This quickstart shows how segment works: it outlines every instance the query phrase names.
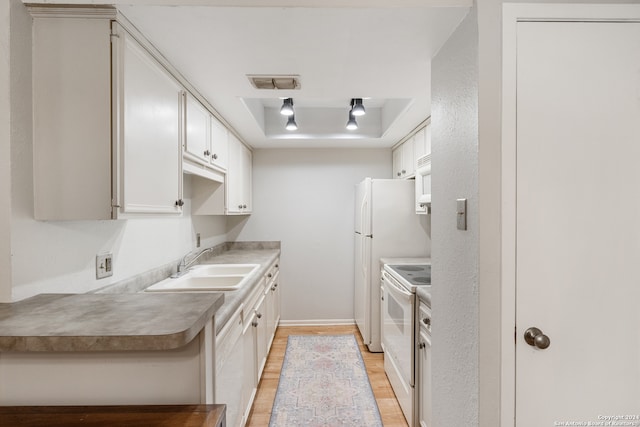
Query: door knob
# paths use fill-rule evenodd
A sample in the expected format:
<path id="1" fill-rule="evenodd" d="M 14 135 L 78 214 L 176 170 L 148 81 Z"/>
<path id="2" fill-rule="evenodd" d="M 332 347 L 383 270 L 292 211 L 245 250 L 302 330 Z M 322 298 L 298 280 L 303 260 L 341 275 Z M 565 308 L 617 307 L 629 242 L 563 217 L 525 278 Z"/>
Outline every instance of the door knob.
<path id="1" fill-rule="evenodd" d="M 548 336 L 544 335 L 542 331 L 535 327 L 530 327 L 525 331 L 524 336 L 525 341 L 530 345 L 536 347 L 540 349 L 544 349 L 548 348 L 550 344 L 550 340 Z"/>

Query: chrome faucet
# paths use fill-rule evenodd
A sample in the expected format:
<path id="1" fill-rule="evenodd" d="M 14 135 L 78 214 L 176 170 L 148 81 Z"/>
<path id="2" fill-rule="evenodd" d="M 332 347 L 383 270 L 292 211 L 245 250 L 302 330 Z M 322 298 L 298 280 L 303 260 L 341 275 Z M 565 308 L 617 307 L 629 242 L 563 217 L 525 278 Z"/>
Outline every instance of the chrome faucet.
<path id="1" fill-rule="evenodd" d="M 187 253 L 182 259 L 177 268 L 177 272 L 170 277 L 176 278 L 181 276 L 185 274 L 190 266 L 191 266 L 204 254 L 212 251 L 213 248 L 208 248 L 201 251 L 194 257 L 188 262 L 186 261 L 189 256 L 191 252 Z"/>

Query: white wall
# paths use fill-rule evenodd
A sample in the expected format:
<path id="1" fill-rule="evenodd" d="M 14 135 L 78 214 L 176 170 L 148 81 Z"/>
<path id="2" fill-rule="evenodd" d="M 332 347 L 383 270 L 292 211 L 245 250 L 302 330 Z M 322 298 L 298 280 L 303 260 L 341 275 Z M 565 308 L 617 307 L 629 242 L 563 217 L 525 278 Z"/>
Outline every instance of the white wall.
<path id="1" fill-rule="evenodd" d="M 478 215 L 478 36 L 475 8 L 462 22 L 432 61 L 432 242 L 432 279 L 435 284 L 432 293 L 433 329 L 432 369 L 433 387 L 433 426 L 478 426 L 478 247 L 479 242 Z M 467 231 L 457 230 L 456 200 L 460 198 L 467 198 Z"/>
<path id="2" fill-rule="evenodd" d="M 387 149 L 272 149 L 255 151 L 253 159 L 253 201 L 254 211 L 250 218 L 236 221 L 236 227 L 229 232 L 230 240 L 237 235 L 237 240 L 281 240 L 281 254 L 282 318 L 284 322 L 327 323 L 334 321 L 353 322 L 354 240 L 353 234 L 354 218 L 354 186 L 365 177 L 391 178 L 391 151 Z"/>
<path id="3" fill-rule="evenodd" d="M 12 1 L 0 2 L 0 58 L 4 58 L 0 63 L 0 200 L 11 201 L 11 172 L 10 163 L 11 153 L 10 136 L 11 132 L 10 83 L 11 74 L 10 69 L 11 64 L 10 57 L 10 13 Z M 10 284 L 11 278 L 11 204 L 6 202 L 0 205 L 0 302 L 9 300 L 11 292 Z"/>

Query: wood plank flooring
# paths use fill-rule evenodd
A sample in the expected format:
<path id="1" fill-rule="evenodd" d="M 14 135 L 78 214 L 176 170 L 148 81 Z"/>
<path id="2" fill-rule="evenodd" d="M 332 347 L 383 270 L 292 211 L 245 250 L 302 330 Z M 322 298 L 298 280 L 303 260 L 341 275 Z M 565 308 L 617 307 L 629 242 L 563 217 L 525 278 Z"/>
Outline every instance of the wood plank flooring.
<path id="1" fill-rule="evenodd" d="M 278 327 L 264 370 L 246 427 L 263 427 L 268 426 L 286 348 L 288 335 L 323 335 L 346 334 L 352 333 L 356 336 L 369 378 L 381 415 L 382 421 L 385 427 L 404 427 L 408 426 L 384 371 L 382 353 L 371 353 L 367 350 L 355 325 L 351 326 L 306 326 L 302 327 L 284 326 Z"/>

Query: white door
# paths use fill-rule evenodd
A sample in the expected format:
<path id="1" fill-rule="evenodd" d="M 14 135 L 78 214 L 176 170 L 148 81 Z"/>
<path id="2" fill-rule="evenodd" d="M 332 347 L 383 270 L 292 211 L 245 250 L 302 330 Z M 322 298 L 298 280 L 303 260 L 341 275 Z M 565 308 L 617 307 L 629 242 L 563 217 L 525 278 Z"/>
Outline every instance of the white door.
<path id="1" fill-rule="evenodd" d="M 588 22 L 521 22 L 517 24 L 516 261 L 516 426 L 521 427 L 572 425 L 608 425 L 609 417 L 629 417 L 616 420 L 640 426 L 640 268 L 640 44 L 640 23 Z M 547 349 L 542 336 L 529 345 L 524 338 L 525 330 L 537 327 L 550 340 Z"/>

